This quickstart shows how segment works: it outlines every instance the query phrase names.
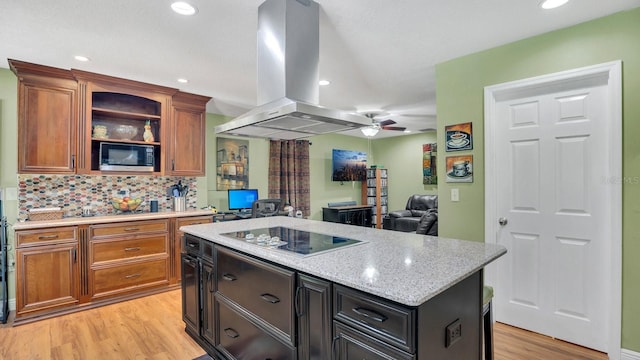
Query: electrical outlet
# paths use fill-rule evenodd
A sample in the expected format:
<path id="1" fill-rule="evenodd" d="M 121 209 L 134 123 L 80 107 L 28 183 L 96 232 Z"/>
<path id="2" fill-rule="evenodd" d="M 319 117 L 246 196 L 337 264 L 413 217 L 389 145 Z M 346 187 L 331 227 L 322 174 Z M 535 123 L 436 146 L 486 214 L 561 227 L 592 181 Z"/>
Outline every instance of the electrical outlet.
<path id="1" fill-rule="evenodd" d="M 451 189 L 451 201 L 454 202 L 458 202 L 459 200 L 459 189 L 455 188 Z"/>
<path id="2" fill-rule="evenodd" d="M 459 318 L 452 323 L 447 326 L 445 330 L 446 334 L 445 339 L 445 347 L 447 348 L 449 347 L 462 338 L 462 334 L 461 323 Z"/>

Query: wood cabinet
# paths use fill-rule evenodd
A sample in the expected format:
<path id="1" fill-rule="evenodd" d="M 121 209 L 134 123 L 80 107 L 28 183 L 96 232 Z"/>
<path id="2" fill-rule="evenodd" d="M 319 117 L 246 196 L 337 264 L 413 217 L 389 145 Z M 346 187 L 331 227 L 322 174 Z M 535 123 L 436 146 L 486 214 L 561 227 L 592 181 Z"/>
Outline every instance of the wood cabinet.
<path id="1" fill-rule="evenodd" d="M 296 292 L 295 302 L 296 313 L 298 320 L 298 359 L 331 359 L 332 343 L 332 286 L 331 282 L 303 274 L 298 274 L 298 284 Z"/>
<path id="2" fill-rule="evenodd" d="M 192 217 L 175 218 L 173 221 L 173 231 L 174 235 L 170 245 L 170 253 L 174 260 L 172 261 L 171 278 L 172 283 L 179 282 L 181 281 L 181 272 L 180 259 L 182 250 L 182 245 L 184 242 L 183 238 L 184 234 L 180 229 L 183 226 L 195 225 L 213 222 L 213 216 L 194 216 Z M 212 256 L 213 252 L 211 243 L 209 245 L 210 249 L 209 252 Z M 206 244 L 202 246 L 208 246 Z"/>
<path id="3" fill-rule="evenodd" d="M 185 251 L 182 255 L 182 278 L 183 318 L 188 333 L 211 354 L 223 359 L 241 357 L 250 348 L 264 358 L 293 359 L 330 359 L 332 340 L 332 283 L 257 259 L 217 245 L 213 247 L 214 261 L 208 260 L 211 242 L 189 235 L 185 235 Z"/>
<path id="4" fill-rule="evenodd" d="M 100 144 L 104 142 L 120 144 L 145 145 L 152 146 L 154 151 L 154 158 L 153 174 L 161 174 L 164 165 L 169 124 L 169 109 L 171 96 L 178 90 L 171 88 L 142 83 L 126 79 L 112 77 L 73 69 L 71 71 L 78 82 L 83 96 L 82 101 L 81 122 L 84 126 L 81 138 L 83 146 L 82 150 L 84 154 L 83 169 L 85 173 L 117 173 L 123 171 L 115 171 L 102 168 L 99 157 Z M 153 141 L 143 139 L 147 125 L 153 136 Z M 130 174 L 136 171 L 125 171 Z M 101 128 L 102 132 L 97 130 Z"/>
<path id="5" fill-rule="evenodd" d="M 212 357 L 223 359 L 249 358 L 298 359 L 390 359 L 411 360 L 444 359 L 479 359 L 481 354 L 481 318 L 482 269 L 476 272 L 418 306 L 408 306 L 301 272 L 284 266 L 219 245 L 214 245 L 214 258 L 213 269 L 195 265 L 205 263 L 201 246 L 212 242 L 187 234 L 185 239 L 188 256 L 183 257 L 183 314 L 187 331 Z M 204 322 L 211 323 L 218 322 L 213 338 L 209 332 L 205 337 Z M 214 310 L 214 317 L 204 316 L 212 306 Z M 290 326 L 292 311 L 294 315 L 295 326 Z M 210 283 L 209 274 L 213 274 L 214 282 Z M 200 284 L 197 291 L 192 284 Z M 210 338 L 216 339 L 213 347 Z"/>
<path id="6" fill-rule="evenodd" d="M 206 103 L 211 99 L 209 97 L 179 92 L 172 97 L 172 110 L 171 123 L 169 132 L 167 164 L 166 173 L 171 175 L 180 176 L 205 176 L 205 158 L 206 146 L 205 142 L 206 130 Z"/>
<path id="7" fill-rule="evenodd" d="M 367 177 L 366 181 L 362 186 L 362 203 L 372 206 L 373 213 L 372 216 L 372 225 L 378 229 L 382 228 L 383 223 L 382 219 L 388 214 L 388 174 L 387 169 L 375 168 L 369 168 L 367 171 Z"/>
<path id="8" fill-rule="evenodd" d="M 163 291 L 175 288 L 179 282 L 172 278 L 172 269 L 180 266 L 180 258 L 174 256 L 180 253 L 180 240 L 182 236 L 178 226 L 200 223 L 211 222 L 212 217 L 199 214 L 194 216 L 182 215 L 177 218 L 161 218 L 145 220 L 124 221 L 31 229 L 17 229 L 15 233 L 16 245 L 16 324 L 36 318 L 50 317 L 63 312 L 70 312 Z M 193 247 L 195 254 L 210 264 L 203 271 L 209 278 L 213 267 L 213 243 L 205 243 L 201 248 L 198 241 Z M 178 244 L 177 249 L 170 244 Z"/>
<path id="9" fill-rule="evenodd" d="M 79 303 L 79 267 L 77 255 L 78 245 L 78 227 L 65 227 L 63 228 L 50 228 L 20 232 L 16 234 L 16 316 L 32 315 L 50 311 L 64 309 Z"/>
<path id="10" fill-rule="evenodd" d="M 92 225 L 89 230 L 89 279 L 91 299 L 94 300 L 151 287 L 165 286 L 169 285 L 169 241 L 168 220 L 164 219 L 111 224 Z"/>
<path id="11" fill-rule="evenodd" d="M 39 66 L 15 60 L 9 60 L 9 65 L 18 78 L 18 173 L 57 173 L 62 174 L 75 173 L 76 169 L 77 145 L 76 141 L 78 124 L 78 118 L 77 83 L 70 73 L 61 69 Z"/>
<path id="12" fill-rule="evenodd" d="M 211 98 L 182 92 L 177 89 L 73 69 L 66 70 L 13 60 L 9 60 L 10 67 L 19 79 L 18 102 L 18 125 L 19 139 L 18 143 L 19 173 L 36 173 L 131 174 L 150 174 L 142 171 L 101 169 L 99 154 L 101 142 L 153 146 L 155 159 L 152 173 L 156 175 L 203 176 L 205 171 L 206 104 Z M 153 136 L 153 140 L 145 139 L 146 125 Z"/>

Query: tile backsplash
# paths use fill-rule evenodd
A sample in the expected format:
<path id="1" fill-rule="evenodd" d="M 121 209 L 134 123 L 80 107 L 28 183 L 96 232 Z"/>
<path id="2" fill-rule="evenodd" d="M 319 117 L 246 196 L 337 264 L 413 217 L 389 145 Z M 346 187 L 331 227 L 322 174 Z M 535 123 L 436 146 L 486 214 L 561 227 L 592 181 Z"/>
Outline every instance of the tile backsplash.
<path id="1" fill-rule="evenodd" d="M 197 181 L 195 177 L 147 176 L 111 176 L 18 174 L 18 220 L 28 220 L 28 211 L 35 208 L 54 207 L 61 207 L 65 212 L 64 217 L 75 217 L 82 216 L 82 210 L 84 206 L 91 206 L 94 215 L 106 215 L 118 213 L 111 204 L 111 199 L 118 190 L 128 189 L 132 197 L 141 198 L 145 201 L 136 211 L 149 212 L 149 200 L 158 200 L 159 211 L 170 211 L 172 206 L 171 198 L 167 196 L 167 189 L 180 181 L 189 187 L 186 203 L 187 209 L 196 208 L 197 194 Z"/>

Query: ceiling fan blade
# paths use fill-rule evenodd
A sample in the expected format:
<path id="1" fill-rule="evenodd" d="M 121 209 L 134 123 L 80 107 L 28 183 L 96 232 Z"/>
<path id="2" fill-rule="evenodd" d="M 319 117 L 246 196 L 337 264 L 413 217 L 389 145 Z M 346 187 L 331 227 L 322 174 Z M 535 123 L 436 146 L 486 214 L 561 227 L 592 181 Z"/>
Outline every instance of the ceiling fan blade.
<path id="1" fill-rule="evenodd" d="M 381 121 L 378 122 L 382 127 L 394 124 L 397 123 L 393 120 L 389 119 Z"/>
<path id="2" fill-rule="evenodd" d="M 382 129 L 387 130 L 392 130 L 403 131 L 407 128 L 404 127 L 390 126 L 382 126 Z"/>

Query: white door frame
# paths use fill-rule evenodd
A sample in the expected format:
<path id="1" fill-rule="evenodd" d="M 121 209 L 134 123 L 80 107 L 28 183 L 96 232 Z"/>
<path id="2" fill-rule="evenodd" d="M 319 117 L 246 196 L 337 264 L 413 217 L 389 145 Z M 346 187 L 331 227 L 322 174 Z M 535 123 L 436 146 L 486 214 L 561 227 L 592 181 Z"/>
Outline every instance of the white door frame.
<path id="1" fill-rule="evenodd" d="M 520 93 L 538 87 L 552 87 L 556 84 L 564 82 L 606 76 L 608 77 L 607 92 L 611 106 L 607 118 L 611 120 L 611 133 L 610 144 L 621 144 L 610 149 L 610 165 L 609 174 L 603 174 L 603 180 L 611 186 L 610 193 L 612 200 L 611 218 L 610 251 L 611 257 L 610 262 L 612 266 L 610 283 L 611 293 L 609 298 L 608 319 L 610 332 L 608 342 L 608 357 L 613 360 L 619 360 L 621 356 L 621 310 L 622 288 L 622 184 L 624 180 L 622 176 L 622 65 L 620 60 L 601 64 L 485 87 L 484 94 L 484 123 L 485 199 L 485 242 L 490 243 L 497 243 L 498 226 L 497 201 L 497 170 L 495 142 L 497 125 L 497 116 L 496 105 L 500 100 L 516 96 Z M 490 264 L 485 270 L 485 283 L 493 285 L 497 279 L 497 266 Z"/>

